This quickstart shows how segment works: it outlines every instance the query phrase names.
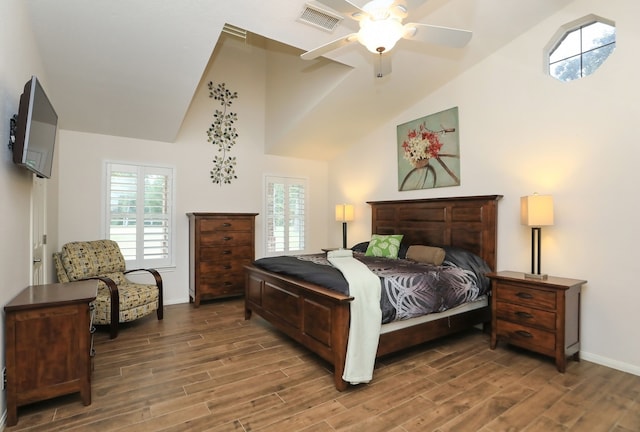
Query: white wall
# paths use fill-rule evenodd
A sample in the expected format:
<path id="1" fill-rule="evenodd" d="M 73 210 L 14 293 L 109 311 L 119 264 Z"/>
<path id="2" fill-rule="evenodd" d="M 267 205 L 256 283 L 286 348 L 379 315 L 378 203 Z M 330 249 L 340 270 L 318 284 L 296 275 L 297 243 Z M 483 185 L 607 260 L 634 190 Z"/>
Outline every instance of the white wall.
<path id="1" fill-rule="evenodd" d="M 553 195 L 555 200 L 555 226 L 543 228 L 542 271 L 553 275 L 589 280 L 583 291 L 581 314 L 582 358 L 640 375 L 640 344 L 636 343 L 640 319 L 637 308 L 640 303 L 636 268 L 637 250 L 640 234 L 636 221 L 640 203 L 637 187 L 640 182 L 640 149 L 637 144 L 640 86 L 637 81 L 640 4 L 634 0 L 607 1 L 577 0 L 564 10 L 548 19 L 483 62 L 405 111 L 402 115 L 372 133 L 330 165 L 330 198 L 337 202 L 344 200 L 357 203 L 360 215 L 350 228 L 353 241 L 368 239 L 370 231 L 370 213 L 364 201 L 373 200 L 492 194 L 505 195 L 499 205 L 498 270 L 530 271 L 530 230 L 519 224 L 519 197 L 536 192 Z M 396 177 L 396 125 L 454 106 L 459 106 L 461 145 L 461 186 L 398 193 Z M 543 49 L 560 26 L 591 13 L 616 21 L 618 43 L 615 52 L 594 75 L 574 82 L 560 83 L 543 72 Z"/>
<path id="2" fill-rule="evenodd" d="M 315 228 L 309 232 L 308 247 L 311 252 L 327 245 L 327 199 L 328 163 L 264 155 L 265 111 L 265 52 L 229 39 L 216 52 L 195 94 L 175 144 L 67 131 L 60 132 L 60 167 L 59 246 L 69 241 L 94 239 L 103 237 L 103 201 L 101 196 L 104 160 L 111 160 L 175 166 L 176 181 L 176 267 L 171 269 L 161 269 L 164 281 L 166 304 L 188 302 L 188 212 L 250 212 L 263 213 L 263 179 L 266 174 L 307 178 L 309 182 L 310 202 L 308 224 Z M 227 89 L 239 92 L 230 109 L 238 114 L 237 128 L 239 136 L 231 154 L 237 158 L 236 171 L 238 178 L 229 185 L 216 185 L 210 181 L 210 172 L 216 148 L 208 142 L 206 132 L 213 120 L 214 110 L 223 108 L 210 97 L 207 84 L 210 80 L 217 84 L 225 82 Z M 263 256 L 263 218 L 259 215 L 256 220 L 256 243 L 258 256 Z"/>
<path id="3" fill-rule="evenodd" d="M 47 89 L 47 81 L 32 34 L 30 23 L 24 2 L 20 0 L 5 0 L 0 3 L 0 88 L 0 137 L 0 183 L 0 201 L 2 205 L 2 224 L 0 224 L 0 238 L 2 242 L 0 249 L 0 304 L 5 305 L 19 292 L 31 283 L 31 250 L 30 238 L 31 232 L 30 213 L 33 176 L 25 169 L 15 166 L 12 161 L 12 152 L 7 145 L 9 141 L 9 120 L 18 110 L 19 98 L 23 90 L 24 84 L 35 74 Z M 47 180 L 47 188 L 51 195 L 48 199 L 48 205 L 55 213 L 57 185 L 55 181 Z M 0 322 L 0 367 L 4 369 L 4 343 L 5 339 L 4 318 Z M 2 410 L 0 425 L 4 424 L 6 413 L 5 390 L 0 395 L 0 406 Z M 55 215 L 49 219 L 49 224 L 55 226 L 57 221 Z M 55 228 L 47 232 L 55 239 Z M 56 169 L 54 161 L 54 175 Z"/>

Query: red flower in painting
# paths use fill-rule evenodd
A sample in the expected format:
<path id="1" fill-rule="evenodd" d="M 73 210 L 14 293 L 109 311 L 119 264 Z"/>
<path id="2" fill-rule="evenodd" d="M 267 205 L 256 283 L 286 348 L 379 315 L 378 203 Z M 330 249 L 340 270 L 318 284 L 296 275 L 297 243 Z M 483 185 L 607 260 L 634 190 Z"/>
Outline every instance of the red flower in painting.
<path id="1" fill-rule="evenodd" d="M 407 138 L 403 142 L 402 146 L 404 150 L 404 157 L 414 167 L 424 166 L 428 164 L 429 159 L 437 157 L 442 147 L 442 144 L 439 138 L 439 134 L 428 129 L 424 123 L 419 125 L 418 130 L 414 129 L 410 129 L 407 134 Z"/>

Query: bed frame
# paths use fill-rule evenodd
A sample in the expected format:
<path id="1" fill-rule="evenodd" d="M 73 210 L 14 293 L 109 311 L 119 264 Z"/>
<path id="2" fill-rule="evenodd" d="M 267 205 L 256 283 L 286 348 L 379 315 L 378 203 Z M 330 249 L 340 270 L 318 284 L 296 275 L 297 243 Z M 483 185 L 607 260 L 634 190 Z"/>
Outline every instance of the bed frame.
<path id="1" fill-rule="evenodd" d="M 342 392 L 349 384 L 342 380 L 349 329 L 350 297 L 312 283 L 266 271 L 250 264 L 245 267 L 246 273 L 245 296 L 245 320 L 255 313 L 292 338 L 333 365 L 335 387 Z M 372 209 L 372 234 L 404 234 L 403 243 L 412 244 L 455 246 L 468 250 L 482 257 L 489 265 L 492 271 L 496 270 L 497 218 L 497 202 L 502 195 L 368 202 Z M 490 305 L 481 308 L 382 334 L 380 338 L 377 353 L 379 357 L 481 324 L 487 324 L 491 321 Z"/>

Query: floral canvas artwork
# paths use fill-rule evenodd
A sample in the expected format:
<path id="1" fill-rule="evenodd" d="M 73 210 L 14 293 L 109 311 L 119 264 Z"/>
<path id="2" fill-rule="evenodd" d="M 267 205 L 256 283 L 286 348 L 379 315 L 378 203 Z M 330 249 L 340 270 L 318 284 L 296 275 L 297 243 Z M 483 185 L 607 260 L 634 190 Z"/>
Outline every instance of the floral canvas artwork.
<path id="1" fill-rule="evenodd" d="M 458 107 L 449 109 L 414 120 L 397 126 L 398 158 L 398 187 L 400 191 L 434 188 L 460 185 L 460 164 L 459 141 Z"/>

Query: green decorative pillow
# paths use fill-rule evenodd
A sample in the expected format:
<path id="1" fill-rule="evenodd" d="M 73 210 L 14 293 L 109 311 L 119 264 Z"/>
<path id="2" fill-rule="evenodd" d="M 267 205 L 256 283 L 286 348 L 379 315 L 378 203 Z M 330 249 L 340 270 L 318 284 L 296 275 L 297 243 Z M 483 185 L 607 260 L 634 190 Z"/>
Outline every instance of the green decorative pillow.
<path id="1" fill-rule="evenodd" d="M 403 235 L 383 235 L 373 234 L 364 256 L 370 256 L 383 257 L 397 259 Z"/>

